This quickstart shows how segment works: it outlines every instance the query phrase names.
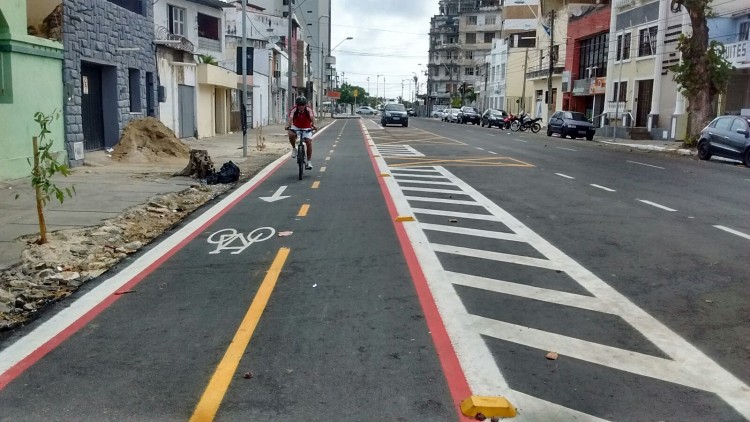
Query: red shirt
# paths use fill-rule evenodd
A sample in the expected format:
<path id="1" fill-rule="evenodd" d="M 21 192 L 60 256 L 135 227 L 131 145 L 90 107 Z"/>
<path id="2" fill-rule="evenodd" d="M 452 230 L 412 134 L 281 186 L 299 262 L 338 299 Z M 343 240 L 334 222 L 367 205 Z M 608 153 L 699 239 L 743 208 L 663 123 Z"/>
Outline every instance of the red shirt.
<path id="1" fill-rule="evenodd" d="M 307 129 L 312 128 L 312 120 L 314 116 L 313 110 L 308 106 L 301 107 L 295 106 L 290 110 L 289 117 L 292 121 L 292 125 L 298 128 L 303 129 Z"/>

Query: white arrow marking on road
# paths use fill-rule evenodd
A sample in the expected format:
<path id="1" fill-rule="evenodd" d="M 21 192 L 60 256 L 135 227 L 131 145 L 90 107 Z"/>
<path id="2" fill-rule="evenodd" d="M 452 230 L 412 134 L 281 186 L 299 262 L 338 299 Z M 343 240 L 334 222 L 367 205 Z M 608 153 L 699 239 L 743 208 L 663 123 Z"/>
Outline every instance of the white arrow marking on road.
<path id="1" fill-rule="evenodd" d="M 291 197 L 289 196 L 282 196 L 282 194 L 288 186 L 282 186 L 277 189 L 277 190 L 272 196 L 268 197 L 262 197 L 258 198 L 260 199 L 267 202 L 275 202 L 279 200 L 285 199 Z"/>

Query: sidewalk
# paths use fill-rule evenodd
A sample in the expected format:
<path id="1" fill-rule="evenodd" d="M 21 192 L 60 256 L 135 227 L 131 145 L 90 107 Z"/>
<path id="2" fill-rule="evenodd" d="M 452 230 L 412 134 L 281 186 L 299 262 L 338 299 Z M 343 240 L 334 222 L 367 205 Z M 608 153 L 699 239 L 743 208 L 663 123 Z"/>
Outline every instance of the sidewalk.
<path id="1" fill-rule="evenodd" d="M 171 177 L 175 173 L 185 168 L 188 160 L 168 160 L 158 163 L 143 164 L 123 163 L 112 160 L 106 151 L 86 152 L 86 165 L 72 169 L 70 176 L 55 179 L 59 187 L 74 186 L 77 195 L 61 204 L 55 200 L 49 202 L 44 212 L 48 232 L 63 229 L 97 226 L 134 206 L 147 203 L 155 195 L 181 191 L 199 182 L 189 177 Z M 229 159 L 239 166 L 242 172 L 242 179 L 247 179 L 291 149 L 283 125 L 272 125 L 247 131 L 247 157 L 243 157 L 242 133 L 229 134 L 187 142 L 191 149 L 206 149 L 217 170 Z M 34 195 L 28 178 L 0 183 L 0 270 L 19 263 L 26 244 L 17 239 L 22 236 L 39 234 Z M 333 121 L 329 118 L 318 124 L 321 128 Z M 264 140 L 265 148 L 259 150 L 261 136 Z"/>
<path id="2" fill-rule="evenodd" d="M 655 140 L 635 140 L 616 138 L 618 139 L 607 138 L 599 136 L 595 136 L 593 141 L 606 144 L 622 146 L 643 150 L 675 153 L 681 155 L 695 155 L 695 150 L 682 147 L 682 142 Z"/>

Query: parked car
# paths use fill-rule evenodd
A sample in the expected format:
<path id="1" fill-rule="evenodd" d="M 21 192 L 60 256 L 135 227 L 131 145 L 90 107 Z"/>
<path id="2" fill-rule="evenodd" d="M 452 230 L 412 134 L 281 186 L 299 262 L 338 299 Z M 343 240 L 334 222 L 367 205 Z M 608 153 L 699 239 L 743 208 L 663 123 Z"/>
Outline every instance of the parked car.
<path id="1" fill-rule="evenodd" d="M 746 166 L 750 167 L 750 117 L 744 116 L 720 116 L 715 119 L 705 128 L 701 132 L 697 147 L 697 154 L 699 159 L 704 160 L 709 160 L 713 154 L 721 157 L 740 160 Z"/>
<path id="2" fill-rule="evenodd" d="M 491 127 L 495 126 L 499 128 L 502 128 L 504 124 L 504 119 L 510 115 L 504 110 L 491 109 L 487 109 L 481 116 L 481 126 L 484 127 L 484 126 Z"/>
<path id="3" fill-rule="evenodd" d="M 442 110 L 434 110 L 431 114 L 432 117 L 435 118 L 442 118 L 444 109 L 440 109 Z"/>
<path id="4" fill-rule="evenodd" d="M 456 108 L 452 108 L 447 110 L 446 109 L 445 116 L 443 119 L 444 121 L 454 123 L 458 123 L 459 121 L 460 109 Z"/>
<path id="5" fill-rule="evenodd" d="M 374 115 L 379 114 L 377 110 L 371 107 L 367 106 L 362 106 L 357 109 L 355 113 L 359 115 Z"/>
<path id="6" fill-rule="evenodd" d="M 595 132 L 593 125 L 586 117 L 583 113 L 568 111 L 556 111 L 551 117 L 548 123 L 547 130 L 547 136 L 550 136 L 554 133 L 559 133 L 562 138 L 569 136 L 573 139 L 585 137 L 588 140 L 592 140 Z"/>
<path id="7" fill-rule="evenodd" d="M 481 118 L 479 111 L 475 108 L 470 106 L 461 107 L 459 115 L 459 123 L 465 124 L 470 122 L 475 125 L 479 125 Z"/>
<path id="8" fill-rule="evenodd" d="M 398 104 L 392 103 L 385 106 L 381 117 L 381 125 L 385 127 L 386 125 L 391 124 L 400 124 L 404 127 L 408 127 L 408 116 L 407 111 L 403 104 Z"/>
<path id="9" fill-rule="evenodd" d="M 407 110 L 407 114 L 408 116 L 412 116 L 416 117 L 416 113 L 413 108 L 408 108 Z"/>

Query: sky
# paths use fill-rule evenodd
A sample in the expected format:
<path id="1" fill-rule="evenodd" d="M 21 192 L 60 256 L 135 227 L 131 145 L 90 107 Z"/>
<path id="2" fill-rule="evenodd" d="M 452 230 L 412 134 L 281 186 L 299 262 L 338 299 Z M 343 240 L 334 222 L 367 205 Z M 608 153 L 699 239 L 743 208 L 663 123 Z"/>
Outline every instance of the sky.
<path id="1" fill-rule="evenodd" d="M 341 79 L 342 72 L 347 83 L 360 86 L 369 91 L 371 96 L 375 96 L 377 82 L 378 88 L 378 96 L 389 98 L 395 98 L 402 95 L 402 80 L 408 79 L 412 82 L 403 81 L 403 97 L 408 100 L 414 92 L 413 76 L 417 74 L 421 93 L 425 92 L 426 80 L 425 73 L 428 61 L 430 19 L 439 12 L 438 0 L 332 0 L 332 19 L 331 42 L 335 49 L 332 53 L 337 59 L 336 68 Z M 348 37 L 354 38 L 345 41 L 337 47 L 335 46 Z"/>

